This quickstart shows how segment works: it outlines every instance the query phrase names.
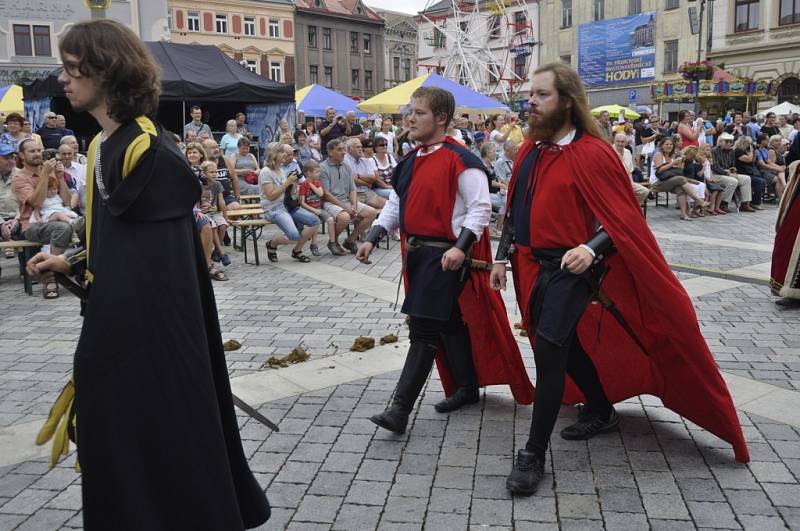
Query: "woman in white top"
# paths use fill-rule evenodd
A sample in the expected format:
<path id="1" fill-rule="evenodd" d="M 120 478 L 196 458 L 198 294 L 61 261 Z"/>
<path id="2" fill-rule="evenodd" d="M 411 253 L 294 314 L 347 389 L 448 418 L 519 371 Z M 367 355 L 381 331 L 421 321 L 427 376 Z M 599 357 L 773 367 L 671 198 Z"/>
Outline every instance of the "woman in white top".
<path id="1" fill-rule="evenodd" d="M 238 142 L 242 135 L 237 132 L 237 124 L 235 120 L 228 120 L 226 124 L 226 133 L 219 142 L 219 146 L 225 158 L 227 158 L 234 154 L 238 149 Z"/>
<path id="2" fill-rule="evenodd" d="M 384 138 L 387 142 L 387 153 L 394 154 L 398 153 L 398 148 L 396 136 L 392 129 L 392 124 L 391 117 L 385 117 L 381 123 L 381 130 L 374 135 L 376 142 L 378 138 Z"/>
<path id="3" fill-rule="evenodd" d="M 376 166 L 379 177 L 379 182 L 373 190 L 378 195 L 388 200 L 392 190 L 391 179 L 394 169 L 398 162 L 388 150 L 388 140 L 382 137 L 376 137 L 374 144 L 375 153 L 372 158 Z"/>
<path id="4" fill-rule="evenodd" d="M 507 133 L 503 134 L 501 130 L 505 124 L 505 117 L 501 114 L 495 114 L 488 119 L 486 123 L 486 129 L 488 132 L 488 141 L 492 142 L 498 146 L 499 149 L 505 142 L 511 129 Z"/>

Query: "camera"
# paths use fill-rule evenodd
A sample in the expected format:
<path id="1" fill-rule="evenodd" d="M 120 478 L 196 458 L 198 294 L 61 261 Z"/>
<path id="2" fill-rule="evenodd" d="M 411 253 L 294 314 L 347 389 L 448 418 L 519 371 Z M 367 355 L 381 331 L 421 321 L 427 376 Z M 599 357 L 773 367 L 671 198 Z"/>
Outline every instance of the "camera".
<path id="1" fill-rule="evenodd" d="M 58 150 L 50 148 L 42 151 L 42 160 L 45 161 L 49 160 L 53 158 L 56 158 L 58 154 Z"/>

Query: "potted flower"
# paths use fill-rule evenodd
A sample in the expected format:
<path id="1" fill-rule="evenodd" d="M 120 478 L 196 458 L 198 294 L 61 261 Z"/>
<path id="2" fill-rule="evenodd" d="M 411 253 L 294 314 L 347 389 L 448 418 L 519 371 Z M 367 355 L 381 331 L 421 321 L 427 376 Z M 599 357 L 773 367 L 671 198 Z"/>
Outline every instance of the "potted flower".
<path id="1" fill-rule="evenodd" d="M 685 80 L 707 80 L 712 79 L 714 68 L 712 61 L 704 60 L 706 61 L 699 61 L 695 62 L 689 61 L 685 62 L 679 67 L 678 71 Z"/>

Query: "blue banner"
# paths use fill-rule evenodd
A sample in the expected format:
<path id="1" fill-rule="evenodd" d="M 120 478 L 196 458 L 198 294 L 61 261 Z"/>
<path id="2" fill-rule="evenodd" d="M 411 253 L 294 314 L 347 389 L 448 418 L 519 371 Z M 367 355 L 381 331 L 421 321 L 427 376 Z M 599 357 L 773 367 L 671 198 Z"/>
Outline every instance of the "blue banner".
<path id="1" fill-rule="evenodd" d="M 578 71 L 586 87 L 593 87 L 640 82 L 655 79 L 655 12 L 645 12 L 637 15 L 593 22 L 579 25 L 578 38 Z"/>
<path id="2" fill-rule="evenodd" d="M 280 121 L 285 118 L 289 125 L 289 131 L 293 133 L 295 128 L 296 115 L 294 103 L 266 103 L 262 104 L 250 104 L 246 105 L 247 124 L 254 136 L 258 138 L 258 142 L 261 156 L 265 153 L 267 144 L 274 141 L 279 141 Z M 259 159 L 259 163 L 263 162 Z"/>

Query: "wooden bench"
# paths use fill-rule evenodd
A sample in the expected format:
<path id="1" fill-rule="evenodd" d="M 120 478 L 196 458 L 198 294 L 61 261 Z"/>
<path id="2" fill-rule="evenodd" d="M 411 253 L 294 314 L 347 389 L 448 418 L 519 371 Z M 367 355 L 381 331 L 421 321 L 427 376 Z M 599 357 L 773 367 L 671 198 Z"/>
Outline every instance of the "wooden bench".
<path id="1" fill-rule="evenodd" d="M 247 265 L 248 259 L 247 242 L 248 238 L 252 240 L 253 246 L 253 250 L 255 257 L 255 264 L 260 265 L 258 250 L 258 241 L 265 226 L 271 224 L 270 220 L 262 219 L 232 219 L 231 224 L 234 230 L 233 240 L 235 246 L 235 238 L 237 227 L 241 232 L 241 248 L 244 253 L 244 260 Z"/>
<path id="2" fill-rule="evenodd" d="M 17 254 L 19 262 L 19 271 L 23 281 L 25 292 L 29 295 L 33 295 L 33 280 L 27 271 L 26 267 L 27 261 L 35 255 L 43 245 L 41 243 L 24 240 L 13 240 L 11 241 L 4 241 L 0 242 L 0 250 L 11 249 L 15 250 Z"/>
<path id="3" fill-rule="evenodd" d="M 249 204 L 259 204 L 261 199 L 261 195 L 241 195 L 239 199 L 242 205 Z"/>

